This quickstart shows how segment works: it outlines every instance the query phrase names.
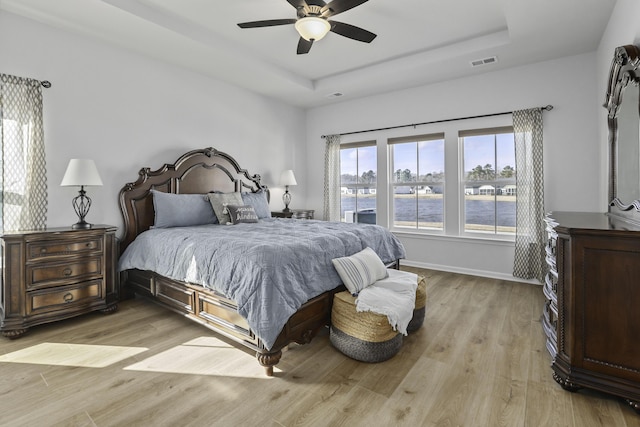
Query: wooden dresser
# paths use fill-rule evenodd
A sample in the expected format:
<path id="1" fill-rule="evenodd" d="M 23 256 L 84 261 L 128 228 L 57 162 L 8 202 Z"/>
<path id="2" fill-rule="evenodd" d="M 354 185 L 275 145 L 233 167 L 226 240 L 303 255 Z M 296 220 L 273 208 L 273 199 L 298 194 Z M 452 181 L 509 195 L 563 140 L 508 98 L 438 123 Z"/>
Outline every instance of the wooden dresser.
<path id="1" fill-rule="evenodd" d="M 583 387 L 613 394 L 625 398 L 636 411 L 640 409 L 640 228 L 602 213 L 552 212 L 545 220 L 548 232 L 547 259 L 550 269 L 543 288 L 547 299 L 543 315 L 543 328 L 547 337 L 547 347 L 552 357 L 553 378 L 566 390 L 575 391 Z"/>
<path id="2" fill-rule="evenodd" d="M 115 263 L 117 258 L 116 227 L 105 225 L 95 225 L 90 230 L 73 230 L 69 228 L 53 228 L 41 231 L 12 232 L 2 235 L 2 282 L 0 300 L 0 329 L 5 337 L 14 338 L 21 336 L 32 326 L 59 320 L 96 310 L 108 313 L 117 310 L 118 290 Z"/>

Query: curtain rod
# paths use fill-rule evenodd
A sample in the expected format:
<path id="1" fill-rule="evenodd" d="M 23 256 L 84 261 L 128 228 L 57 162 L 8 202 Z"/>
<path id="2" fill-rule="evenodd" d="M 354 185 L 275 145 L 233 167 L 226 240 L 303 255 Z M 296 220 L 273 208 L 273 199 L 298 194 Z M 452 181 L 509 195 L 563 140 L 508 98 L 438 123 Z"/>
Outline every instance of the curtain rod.
<path id="1" fill-rule="evenodd" d="M 357 131 L 343 133 L 337 134 L 340 136 L 350 135 L 371 132 L 388 130 L 401 128 L 408 127 L 414 127 L 422 125 L 433 124 L 454 121 L 489 117 L 510 114 L 514 111 L 509 111 L 507 112 L 486 114 L 482 115 L 464 117 L 458 118 L 437 120 L 433 121 L 402 125 L 373 129 Z M 547 105 L 543 107 L 537 107 L 541 110 L 551 111 L 554 107 L 551 105 Z M 321 138 L 326 138 L 326 135 L 322 135 Z"/>

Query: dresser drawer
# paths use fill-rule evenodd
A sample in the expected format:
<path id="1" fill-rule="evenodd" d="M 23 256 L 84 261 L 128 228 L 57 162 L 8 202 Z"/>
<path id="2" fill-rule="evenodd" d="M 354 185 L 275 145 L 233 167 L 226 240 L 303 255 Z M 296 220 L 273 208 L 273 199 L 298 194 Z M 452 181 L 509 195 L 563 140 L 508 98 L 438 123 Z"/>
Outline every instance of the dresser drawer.
<path id="1" fill-rule="evenodd" d="M 102 236 L 94 236 L 96 237 L 74 240 L 43 240 L 27 242 L 26 246 L 27 254 L 27 261 L 32 260 L 37 260 L 48 257 L 52 257 L 78 255 L 83 255 L 92 253 L 101 252 L 103 247 L 103 240 Z"/>
<path id="2" fill-rule="evenodd" d="M 39 264 L 35 263 L 27 266 L 26 271 L 27 275 L 26 280 L 27 289 L 40 288 L 48 286 L 52 286 L 58 283 L 91 279 L 102 275 L 102 257 L 98 256 L 94 257 L 90 257 L 70 262 L 61 262 L 57 263 L 53 262 Z"/>
<path id="3" fill-rule="evenodd" d="M 104 283 L 102 279 L 99 279 L 72 285 L 45 289 L 27 292 L 27 315 L 31 315 L 60 310 L 71 310 L 93 304 L 103 302 L 104 288 Z"/>

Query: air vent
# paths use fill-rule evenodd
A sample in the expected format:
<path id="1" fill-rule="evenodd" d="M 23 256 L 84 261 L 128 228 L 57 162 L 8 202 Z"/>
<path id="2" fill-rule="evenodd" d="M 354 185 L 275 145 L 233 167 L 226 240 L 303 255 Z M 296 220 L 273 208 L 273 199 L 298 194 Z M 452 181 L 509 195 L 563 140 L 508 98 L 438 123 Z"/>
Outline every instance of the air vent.
<path id="1" fill-rule="evenodd" d="M 491 56 L 493 57 L 489 57 L 481 59 L 471 61 L 470 63 L 472 67 L 476 67 L 494 63 L 498 62 L 497 61 L 497 57 L 495 56 Z"/>
<path id="2" fill-rule="evenodd" d="M 335 98 L 343 96 L 343 93 L 337 92 L 332 93 L 325 96 L 328 98 Z"/>

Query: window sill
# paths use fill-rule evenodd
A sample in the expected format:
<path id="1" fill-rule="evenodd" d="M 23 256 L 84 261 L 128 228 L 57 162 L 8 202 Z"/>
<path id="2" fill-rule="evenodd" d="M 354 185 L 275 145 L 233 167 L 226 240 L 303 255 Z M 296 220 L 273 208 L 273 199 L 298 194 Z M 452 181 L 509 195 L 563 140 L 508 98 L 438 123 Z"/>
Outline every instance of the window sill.
<path id="1" fill-rule="evenodd" d="M 460 242 L 485 245 L 489 244 L 499 246 L 506 246 L 513 247 L 515 244 L 515 239 L 488 238 L 481 236 L 471 236 L 467 235 L 461 236 L 447 235 L 443 233 L 438 234 L 429 232 L 411 231 L 399 229 L 391 229 L 391 232 L 399 237 L 416 239 L 433 240 L 438 240 L 452 242 Z"/>

